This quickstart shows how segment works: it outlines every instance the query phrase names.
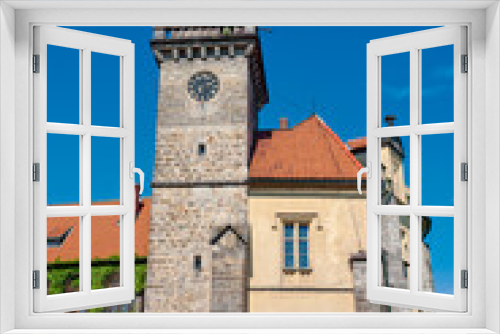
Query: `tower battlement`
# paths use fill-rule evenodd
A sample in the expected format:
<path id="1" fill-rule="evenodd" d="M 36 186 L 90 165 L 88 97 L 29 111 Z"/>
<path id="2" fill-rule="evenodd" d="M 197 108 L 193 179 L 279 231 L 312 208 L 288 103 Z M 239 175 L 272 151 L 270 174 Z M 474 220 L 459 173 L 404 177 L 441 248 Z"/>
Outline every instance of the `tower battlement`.
<path id="1" fill-rule="evenodd" d="M 258 36 L 258 28 L 251 26 L 208 26 L 204 27 L 180 26 L 166 26 L 162 27 L 155 27 L 153 39 L 168 39 L 172 40 L 181 39 L 209 38 L 218 39 L 239 37 L 246 36 Z"/>

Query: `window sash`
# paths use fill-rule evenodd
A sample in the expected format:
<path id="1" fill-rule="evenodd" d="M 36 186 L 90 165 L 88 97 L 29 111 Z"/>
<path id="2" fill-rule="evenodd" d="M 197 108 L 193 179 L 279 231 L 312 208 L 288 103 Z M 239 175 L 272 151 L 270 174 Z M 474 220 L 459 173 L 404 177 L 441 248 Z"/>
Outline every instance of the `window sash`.
<path id="1" fill-rule="evenodd" d="M 466 254 L 466 233 L 467 183 L 460 181 L 460 163 L 467 162 L 466 139 L 467 75 L 460 73 L 461 55 L 467 53 L 465 40 L 466 36 L 466 27 L 450 27 L 433 29 L 371 41 L 367 49 L 368 72 L 367 87 L 367 160 L 372 166 L 371 177 L 367 181 L 367 250 L 368 254 L 367 281 L 367 297 L 371 302 L 413 308 L 465 312 L 467 304 L 467 289 L 461 289 L 460 278 L 460 270 L 467 269 Z M 454 217 L 454 296 L 419 291 L 419 285 L 421 269 L 420 261 L 422 257 L 419 250 L 420 230 L 420 220 L 422 216 L 445 216 Z M 420 102 L 420 50 L 454 44 L 454 123 L 419 124 Z M 420 197 L 420 135 L 454 133 L 454 207 L 428 206 L 419 205 L 415 200 Z M 410 216 L 410 263 L 417 264 L 410 267 L 410 289 L 406 290 L 380 287 L 379 283 L 383 267 L 380 263 L 381 253 L 380 218 L 383 215 Z M 410 51 L 410 126 L 381 127 L 381 101 L 380 97 L 381 73 L 381 56 Z M 381 191 L 380 142 L 382 138 L 410 135 L 410 205 L 381 205 Z"/>
<path id="2" fill-rule="evenodd" d="M 133 167 L 134 153 L 134 98 L 133 94 L 134 46 L 129 41 L 61 28 L 35 27 L 34 42 L 34 53 L 40 54 L 40 72 L 34 75 L 34 107 L 35 111 L 34 130 L 35 145 L 34 150 L 34 161 L 40 162 L 40 182 L 34 183 L 34 257 L 33 268 L 40 271 L 40 289 L 33 289 L 34 299 L 34 312 L 63 312 L 129 302 L 134 298 L 134 223 L 135 215 L 133 178 L 129 177 L 128 169 Z M 47 45 L 53 45 L 80 50 L 80 124 L 47 123 Z M 54 295 L 47 295 L 47 219 L 51 217 L 80 217 L 79 287 L 81 291 Z M 78 135 L 80 139 L 80 206 L 47 206 L 47 137 L 49 133 Z M 121 128 L 114 128 L 90 125 L 90 95 L 91 51 L 115 55 L 120 57 L 121 86 L 120 90 Z M 120 234 L 120 287 L 91 290 L 91 216 L 117 215 L 121 215 Z M 93 206 L 91 202 L 91 170 L 90 160 L 92 136 L 120 138 L 120 205 Z"/>
<path id="3" fill-rule="evenodd" d="M 310 269 L 310 231 L 309 224 L 302 221 L 288 221 L 283 223 L 283 263 L 284 269 L 292 269 L 296 268 L 301 269 Z M 305 226 L 306 236 L 300 236 L 301 228 Z M 291 228 L 291 235 L 287 235 L 287 228 Z M 301 245 L 305 244 L 306 246 L 305 252 Z"/>

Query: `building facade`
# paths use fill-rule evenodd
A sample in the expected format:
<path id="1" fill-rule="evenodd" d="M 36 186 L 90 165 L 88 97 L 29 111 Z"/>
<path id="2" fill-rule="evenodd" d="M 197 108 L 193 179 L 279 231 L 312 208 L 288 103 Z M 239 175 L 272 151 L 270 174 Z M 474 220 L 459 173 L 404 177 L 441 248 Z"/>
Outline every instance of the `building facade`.
<path id="1" fill-rule="evenodd" d="M 250 166 L 249 208 L 251 231 L 251 262 L 252 272 L 249 288 L 249 312 L 398 312 L 410 310 L 369 303 L 366 298 L 366 194 L 359 195 L 356 189 L 356 174 L 366 161 L 366 138 L 352 140 L 347 146 L 316 114 L 292 128 L 288 128 L 286 120 L 282 120 L 280 129 L 258 132 L 256 147 Z M 380 282 L 382 286 L 409 289 L 409 220 L 404 217 L 391 216 L 381 218 L 382 252 L 381 266 L 384 272 Z M 408 204 L 410 190 L 405 186 L 404 167 L 404 150 L 400 138 L 382 141 L 381 154 L 384 173 L 381 179 L 384 204 Z M 428 246 L 421 242 L 422 252 L 427 261 L 422 279 L 424 288 L 433 291 Z M 427 221 L 424 233 L 428 233 L 431 221 Z"/>

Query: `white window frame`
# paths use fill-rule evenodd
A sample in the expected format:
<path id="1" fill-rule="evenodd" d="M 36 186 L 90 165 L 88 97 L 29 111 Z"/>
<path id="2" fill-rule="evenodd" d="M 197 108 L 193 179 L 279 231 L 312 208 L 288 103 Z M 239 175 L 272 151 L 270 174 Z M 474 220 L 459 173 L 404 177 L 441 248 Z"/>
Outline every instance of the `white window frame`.
<path id="1" fill-rule="evenodd" d="M 281 265 L 283 271 L 308 271 L 312 270 L 311 249 L 311 231 L 312 219 L 302 218 L 282 218 L 281 221 L 281 232 L 280 232 L 282 236 L 281 241 L 282 252 Z M 301 239 L 305 239 L 308 243 L 307 253 L 308 261 L 308 267 L 300 267 L 300 243 Z M 286 249 L 285 242 L 288 241 L 293 241 L 293 266 L 286 266 Z M 299 226 L 306 225 L 308 234 L 307 237 L 299 237 Z M 286 237 L 284 227 L 291 224 L 293 232 L 293 237 Z"/>
<path id="2" fill-rule="evenodd" d="M 0 129 L 0 273 L 0 330 L 4 332 L 15 329 L 15 333 L 41 333 L 43 328 L 64 333 L 71 328 L 78 328 L 80 333 L 114 332 L 127 333 L 142 333 L 148 328 L 163 332 L 182 332 L 178 329 L 208 329 L 233 328 L 216 332 L 234 332 L 271 333 L 299 332 L 348 333 L 491 333 L 500 331 L 500 289 L 499 230 L 500 210 L 499 136 L 500 82 L 500 14 L 498 3 L 492 1 L 380 2 L 310 2 L 304 1 L 262 2 L 225 2 L 213 1 L 201 3 L 172 1 L 139 3 L 134 1 L 84 2 L 3 1 L 0 5 Z M 30 60 L 33 24 L 56 24 L 63 25 L 317 25 L 437 25 L 464 24 L 468 25 L 470 65 L 468 107 L 469 157 L 469 186 L 468 235 L 472 236 L 468 248 L 469 288 L 467 313 L 389 314 L 247 314 L 242 315 L 170 314 L 36 314 L 32 313 L 31 267 L 29 248 L 33 241 L 30 233 L 32 224 L 31 197 L 32 116 Z M 301 45 L 293 45 L 293 52 Z"/>
<path id="3" fill-rule="evenodd" d="M 34 161 L 39 164 L 39 181 L 33 184 L 34 216 L 34 270 L 39 270 L 39 288 L 34 290 L 34 312 L 72 311 L 112 305 L 128 304 L 135 298 L 134 241 L 135 226 L 134 175 L 134 111 L 134 45 L 130 41 L 57 27 L 37 26 L 34 29 L 34 53 L 39 55 L 39 73 L 34 74 Z M 79 239 L 80 252 L 79 281 L 79 291 L 48 296 L 47 285 L 47 221 L 48 217 L 79 217 L 80 230 Z M 71 124 L 47 122 L 47 63 L 48 53 L 47 44 L 78 50 L 80 70 L 79 80 L 80 102 L 80 124 Z M 79 169 L 80 195 L 78 206 L 47 206 L 47 134 L 79 135 Z M 120 215 L 120 286 L 95 290 L 91 290 L 91 237 L 92 217 Z M 120 66 L 120 114 L 119 127 L 94 126 L 91 121 L 91 65 L 92 51 L 119 57 Z M 95 137 L 119 139 L 120 159 L 120 205 L 91 205 L 91 152 L 92 148 L 91 139 Z"/>
<path id="4" fill-rule="evenodd" d="M 461 56 L 467 54 L 466 27 L 457 25 L 437 28 L 370 41 L 367 47 L 367 161 L 371 169 L 371 176 L 367 181 L 367 252 L 368 256 L 367 273 L 367 299 L 375 303 L 431 310 L 441 310 L 464 312 L 466 308 L 467 290 L 461 288 L 461 270 L 467 270 L 466 257 L 467 253 L 463 246 L 467 244 L 466 231 L 467 197 L 467 182 L 461 181 L 461 163 L 467 163 L 466 137 L 467 73 L 461 73 Z M 421 241 L 421 220 L 423 216 L 436 216 L 453 217 L 454 262 L 453 276 L 454 286 L 453 295 L 425 292 L 420 289 L 422 256 L 419 245 Z M 454 101 L 454 122 L 444 123 L 422 124 L 421 83 L 421 69 L 422 50 L 447 45 L 453 45 Z M 421 136 L 425 135 L 450 133 L 454 135 L 453 170 L 449 171 L 453 177 L 454 191 L 454 206 L 424 206 L 421 202 Z M 378 278 L 381 277 L 380 252 L 382 245 L 380 228 L 382 216 L 410 216 L 410 272 L 410 285 L 408 289 L 389 288 L 381 285 Z M 382 86 L 380 81 L 384 71 L 381 60 L 383 56 L 403 53 L 408 51 L 410 59 L 409 69 L 410 75 L 410 124 L 404 126 L 382 127 L 381 96 Z M 381 164 L 380 159 L 381 139 L 406 135 L 410 140 L 410 203 L 406 205 L 381 205 Z"/>

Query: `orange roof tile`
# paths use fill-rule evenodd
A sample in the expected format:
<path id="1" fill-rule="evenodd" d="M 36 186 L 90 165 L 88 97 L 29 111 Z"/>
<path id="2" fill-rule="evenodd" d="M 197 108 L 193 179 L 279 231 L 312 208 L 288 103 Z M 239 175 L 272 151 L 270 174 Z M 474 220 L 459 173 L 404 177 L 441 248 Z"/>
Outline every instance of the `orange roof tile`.
<path id="1" fill-rule="evenodd" d="M 358 171 L 362 167 L 339 137 L 316 115 L 313 115 L 293 128 L 258 132 L 255 150 L 250 166 L 250 178 L 313 179 L 332 179 L 336 180 L 355 179 Z"/>
<path id="2" fill-rule="evenodd" d="M 362 149 L 367 147 L 367 141 L 366 137 L 362 137 L 364 138 L 359 138 L 353 139 L 348 141 L 348 146 L 352 149 L 350 150 L 355 150 Z"/>
<path id="3" fill-rule="evenodd" d="M 79 217 L 57 217 L 57 218 L 47 218 L 47 237 L 58 237 L 72 227 L 74 228 L 60 247 L 47 247 L 47 263 L 54 262 L 57 258 L 61 261 L 71 261 L 79 259 Z M 105 259 L 114 256 L 119 256 L 120 245 L 119 240 L 120 230 L 117 216 L 93 216 L 91 228 L 94 229 L 91 233 L 91 258 Z M 135 227 L 135 250 L 136 256 L 147 256 L 149 227 L 151 208 L 151 198 L 144 198 L 142 209 L 136 220 Z M 117 205 L 119 202 L 101 202 L 102 205 Z"/>

